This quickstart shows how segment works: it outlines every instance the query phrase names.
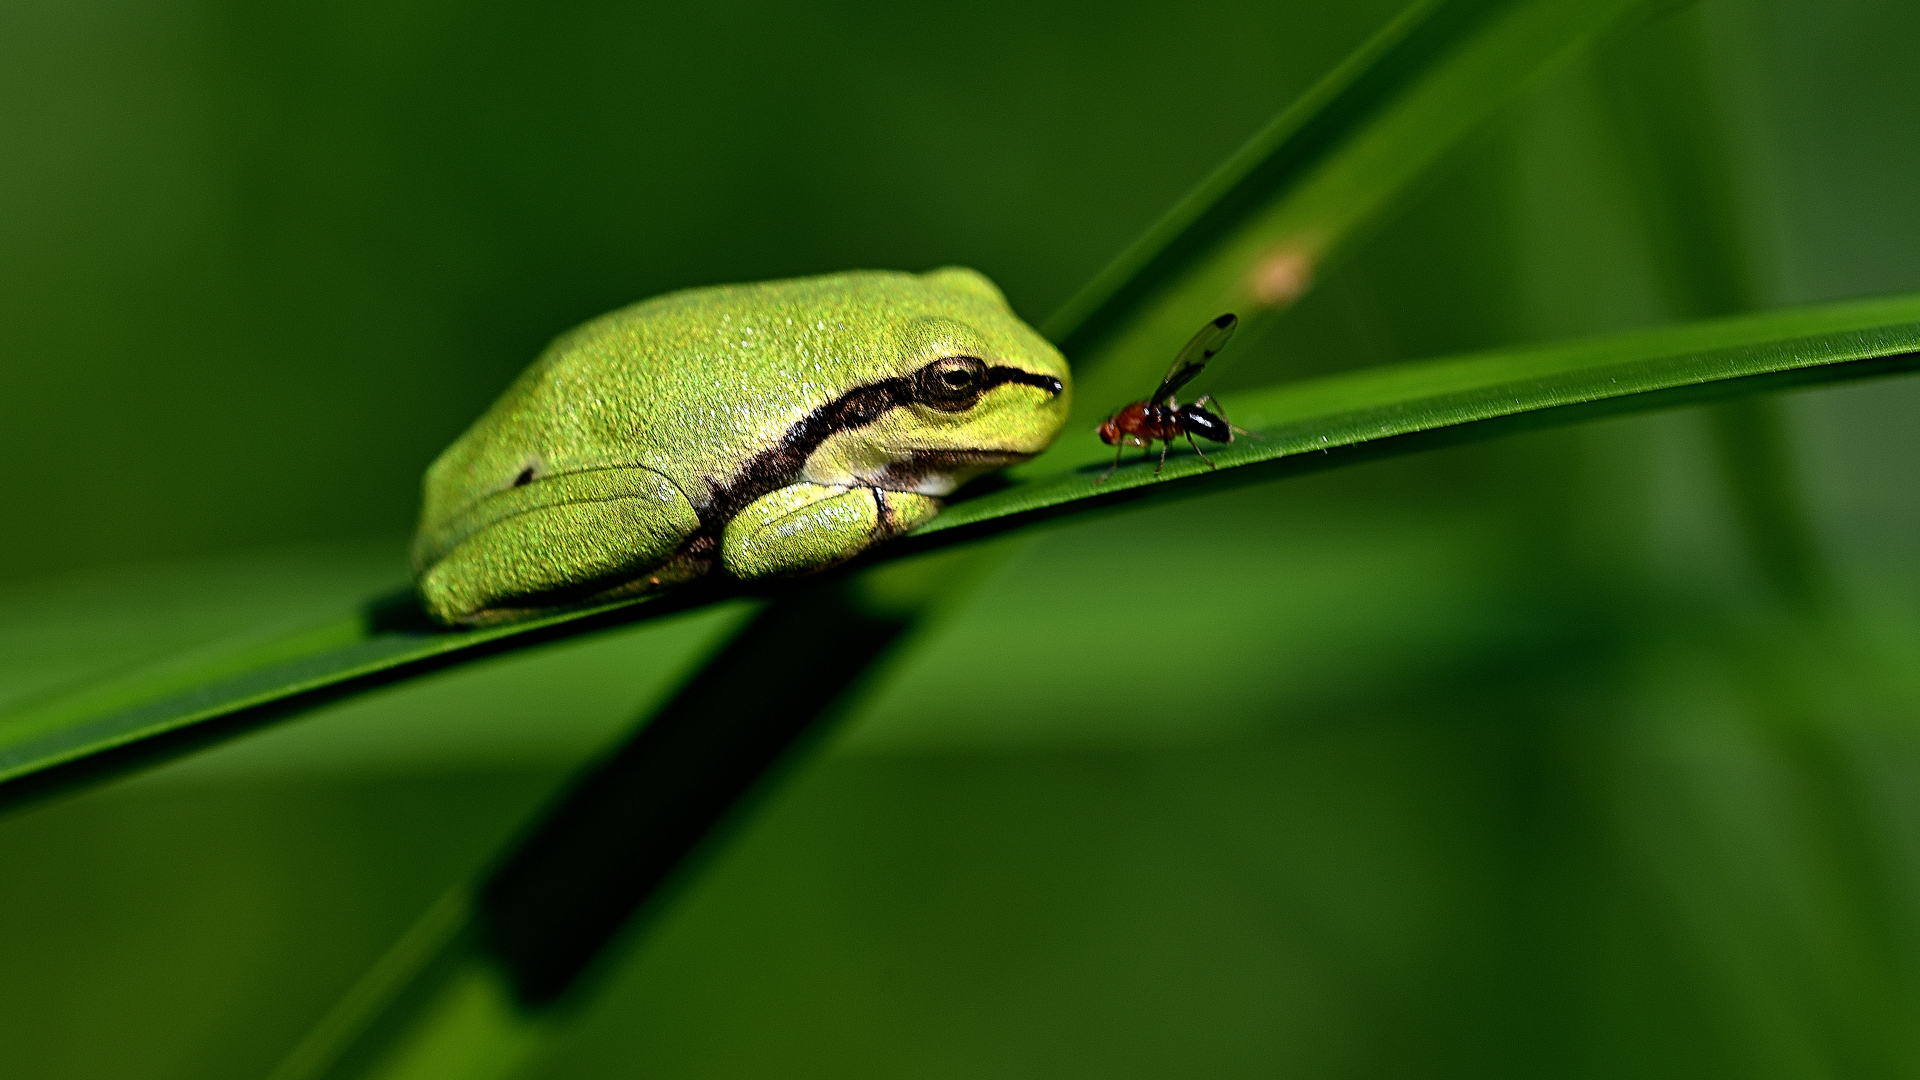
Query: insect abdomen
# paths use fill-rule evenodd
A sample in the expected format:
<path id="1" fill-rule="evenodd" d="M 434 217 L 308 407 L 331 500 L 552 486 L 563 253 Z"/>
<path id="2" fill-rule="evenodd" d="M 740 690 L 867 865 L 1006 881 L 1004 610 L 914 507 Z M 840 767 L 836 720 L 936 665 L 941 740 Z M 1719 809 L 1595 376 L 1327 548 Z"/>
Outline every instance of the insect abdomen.
<path id="1" fill-rule="evenodd" d="M 1233 441 L 1232 428 L 1225 420 L 1201 407 L 1189 405 L 1183 407 L 1182 426 L 1191 434 L 1219 443 L 1227 443 Z"/>

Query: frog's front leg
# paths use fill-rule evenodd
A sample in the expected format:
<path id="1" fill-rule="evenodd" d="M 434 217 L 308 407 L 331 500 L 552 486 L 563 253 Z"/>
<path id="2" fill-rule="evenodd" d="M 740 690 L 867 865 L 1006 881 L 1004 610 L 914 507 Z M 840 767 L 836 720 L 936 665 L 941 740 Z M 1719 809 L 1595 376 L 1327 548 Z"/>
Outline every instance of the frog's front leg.
<path id="1" fill-rule="evenodd" d="M 930 496 L 861 486 L 845 487 L 802 482 L 775 490 L 749 504 L 729 522 L 722 537 L 722 562 L 727 571 L 738 578 L 750 579 L 790 575 L 821 569 L 850 559 L 872 545 L 905 532 L 934 517 L 942 507 L 939 500 Z"/>

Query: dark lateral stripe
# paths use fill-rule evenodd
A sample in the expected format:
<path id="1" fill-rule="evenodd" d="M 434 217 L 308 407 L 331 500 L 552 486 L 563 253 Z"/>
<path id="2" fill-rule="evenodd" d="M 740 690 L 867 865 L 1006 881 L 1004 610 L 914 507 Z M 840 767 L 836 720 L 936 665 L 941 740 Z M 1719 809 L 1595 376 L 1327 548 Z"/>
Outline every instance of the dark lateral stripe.
<path id="1" fill-rule="evenodd" d="M 813 410 L 790 427 L 778 444 L 752 457 L 745 466 L 723 484 L 712 487 L 707 505 L 699 511 L 702 532 L 716 538 L 729 520 L 756 499 L 791 482 L 810 455 L 835 433 L 871 425 L 893 407 L 909 404 L 914 400 L 912 380 L 899 377 L 860 387 Z"/>
<path id="2" fill-rule="evenodd" d="M 1006 366 L 993 366 L 988 369 L 985 389 L 990 390 L 995 387 L 1011 383 L 1036 387 L 1056 396 L 1064 389 L 1062 382 L 1057 378 Z"/>
<path id="3" fill-rule="evenodd" d="M 712 486 L 707 506 L 699 511 L 702 533 L 717 540 L 720 531 L 740 511 L 756 499 L 793 481 L 809 457 L 834 434 L 870 425 L 893 408 L 908 405 L 916 401 L 913 378 L 895 377 L 856 388 L 814 410 L 793 424 L 777 445 L 752 457 L 746 465 L 723 484 Z M 990 366 L 982 393 L 1000 385 L 1015 384 L 1034 386 L 1056 396 L 1064 387 L 1059 379 L 1009 366 Z"/>

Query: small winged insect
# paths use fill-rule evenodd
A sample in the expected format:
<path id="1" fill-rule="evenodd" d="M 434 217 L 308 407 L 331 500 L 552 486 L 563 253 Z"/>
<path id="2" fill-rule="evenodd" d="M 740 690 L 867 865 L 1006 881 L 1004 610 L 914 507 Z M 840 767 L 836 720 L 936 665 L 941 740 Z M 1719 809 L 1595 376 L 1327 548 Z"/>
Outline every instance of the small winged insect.
<path id="1" fill-rule="evenodd" d="M 1143 446 L 1149 453 L 1155 440 L 1164 443 L 1154 475 L 1159 475 L 1175 438 L 1184 437 L 1209 468 L 1215 467 L 1194 442 L 1195 435 L 1217 443 L 1232 443 L 1235 432 L 1246 433 L 1227 422 L 1212 395 L 1204 395 L 1189 405 L 1181 405 L 1173 395 L 1203 371 L 1208 361 L 1224 347 L 1238 326 L 1235 314 L 1223 314 L 1201 329 L 1180 352 L 1150 400 L 1131 402 L 1097 428 L 1101 441 L 1117 447 L 1114 463 L 1097 482 L 1104 482 L 1118 466 L 1127 446 Z"/>

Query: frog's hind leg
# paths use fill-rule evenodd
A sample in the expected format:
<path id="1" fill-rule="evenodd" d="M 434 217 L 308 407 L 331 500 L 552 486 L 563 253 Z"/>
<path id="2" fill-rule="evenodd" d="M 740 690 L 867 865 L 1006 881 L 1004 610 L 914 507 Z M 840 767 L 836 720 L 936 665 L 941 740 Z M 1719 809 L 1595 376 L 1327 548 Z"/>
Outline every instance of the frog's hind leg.
<path id="1" fill-rule="evenodd" d="M 619 594 L 657 588 L 676 573 L 668 564 L 682 541 L 699 527 L 696 512 L 678 488 L 661 473 L 638 467 L 590 470 L 558 475 L 515 486 L 486 499 L 449 525 L 446 536 L 426 537 L 417 553 L 419 595 L 429 615 L 449 625 L 483 625 Z"/>
<path id="2" fill-rule="evenodd" d="M 721 561 L 728 573 L 746 580 L 794 575 L 825 568 L 856 556 L 870 546 L 907 531 L 932 518 L 942 505 L 932 496 L 867 487 L 842 487 L 802 482 L 780 488 L 750 503 L 728 523 L 721 540 Z"/>

